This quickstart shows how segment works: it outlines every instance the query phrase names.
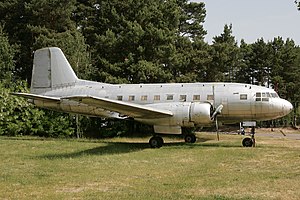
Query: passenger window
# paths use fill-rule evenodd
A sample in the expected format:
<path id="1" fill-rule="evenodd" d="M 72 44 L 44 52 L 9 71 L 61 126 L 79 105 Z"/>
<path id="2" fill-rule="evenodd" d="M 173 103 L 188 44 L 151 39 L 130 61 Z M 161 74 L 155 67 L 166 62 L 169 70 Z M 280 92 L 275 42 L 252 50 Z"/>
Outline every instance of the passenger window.
<path id="1" fill-rule="evenodd" d="M 117 96 L 117 100 L 122 101 L 123 96 Z"/>
<path id="2" fill-rule="evenodd" d="M 147 95 L 142 95 L 141 97 L 141 101 L 147 101 Z"/>
<path id="3" fill-rule="evenodd" d="M 154 95 L 154 101 L 159 101 L 160 99 L 160 95 Z"/>
<path id="4" fill-rule="evenodd" d="M 193 101 L 200 101 L 200 95 L 193 95 Z"/>
<path id="5" fill-rule="evenodd" d="M 261 101 L 261 100 L 260 96 L 259 98 L 256 98 L 256 101 Z"/>
<path id="6" fill-rule="evenodd" d="M 179 99 L 180 101 L 184 101 L 185 102 L 186 101 L 186 97 L 188 96 L 185 95 L 180 95 Z"/>
<path id="7" fill-rule="evenodd" d="M 240 100 L 247 100 L 247 94 L 240 94 Z"/>
<path id="8" fill-rule="evenodd" d="M 262 101 L 269 101 L 269 98 L 262 98 Z"/>
<path id="9" fill-rule="evenodd" d="M 214 100 L 214 95 L 207 95 L 207 100 Z"/>
<path id="10" fill-rule="evenodd" d="M 167 95 L 167 100 L 173 100 L 173 95 Z"/>
<path id="11" fill-rule="evenodd" d="M 133 95 L 129 96 L 129 100 L 128 98 L 129 101 L 134 101 L 135 100 L 135 96 L 131 96 Z"/>

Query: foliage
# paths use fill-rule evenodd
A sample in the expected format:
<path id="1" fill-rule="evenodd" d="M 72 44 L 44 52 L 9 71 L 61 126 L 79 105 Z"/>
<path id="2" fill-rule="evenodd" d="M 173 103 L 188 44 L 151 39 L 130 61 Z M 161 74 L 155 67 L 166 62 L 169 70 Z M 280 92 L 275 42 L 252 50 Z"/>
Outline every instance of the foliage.
<path id="1" fill-rule="evenodd" d="M 67 115 L 58 114 L 54 112 L 49 111 L 45 111 L 32 108 L 35 107 L 26 100 L 22 98 L 11 95 L 10 93 L 14 91 L 23 92 L 28 92 L 26 82 L 22 81 L 15 82 L 15 84 L 7 81 L 2 81 L 0 84 L 0 135 L 18 136 L 23 135 L 36 135 L 50 137 L 67 136 L 71 136 L 74 131 L 70 122 Z"/>
<path id="2" fill-rule="evenodd" d="M 77 24 L 80 28 L 88 43 L 92 47 L 91 51 L 95 66 L 97 67 L 98 73 L 96 80 L 111 83 L 168 82 L 176 81 L 179 70 L 175 70 L 186 64 L 185 59 L 188 53 L 180 50 L 181 44 L 176 43 L 178 40 L 183 41 L 184 35 L 194 38 L 203 38 L 205 32 L 202 25 L 205 15 L 204 4 L 193 3 L 189 4 L 185 0 L 179 1 L 163 1 L 159 0 L 151 1 L 147 0 L 139 1 L 125 0 L 127 1 L 102 1 L 96 4 L 91 1 L 83 1 L 78 2 L 75 18 Z M 192 42 L 187 42 L 188 46 L 192 46 Z"/>
<path id="3" fill-rule="evenodd" d="M 210 54 L 212 58 L 212 61 L 210 62 L 210 66 L 206 73 L 207 75 L 206 80 L 209 81 L 226 81 L 231 82 L 235 80 L 236 74 L 235 74 L 238 69 L 238 61 L 239 50 L 235 38 L 232 34 L 232 25 L 230 24 L 229 26 L 225 24 L 223 33 L 219 36 L 215 36 L 213 39 L 212 49 Z"/>
<path id="4" fill-rule="evenodd" d="M 15 66 L 13 60 L 14 54 L 15 52 L 13 46 L 10 45 L 7 37 L 3 31 L 3 28 L 0 23 L 0 72 L 1 70 L 0 76 L 0 80 L 9 79 L 11 79 L 13 72 Z"/>
<path id="5" fill-rule="evenodd" d="M 300 1 L 296 0 L 294 1 L 297 6 L 298 10 L 300 10 Z"/>

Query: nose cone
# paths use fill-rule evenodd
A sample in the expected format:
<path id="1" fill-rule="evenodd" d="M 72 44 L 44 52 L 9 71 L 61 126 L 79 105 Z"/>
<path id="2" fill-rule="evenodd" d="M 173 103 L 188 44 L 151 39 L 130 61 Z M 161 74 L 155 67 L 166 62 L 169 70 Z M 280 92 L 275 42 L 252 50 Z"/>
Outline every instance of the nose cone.
<path id="1" fill-rule="evenodd" d="M 284 114 L 285 115 L 289 114 L 293 109 L 293 105 L 288 101 L 287 100 L 283 100 L 282 110 Z"/>
<path id="2" fill-rule="evenodd" d="M 272 108 L 270 110 L 273 114 L 273 119 L 279 118 L 288 115 L 293 109 L 293 108 L 292 104 L 288 101 L 284 99 L 278 98 L 273 98 L 272 101 Z"/>

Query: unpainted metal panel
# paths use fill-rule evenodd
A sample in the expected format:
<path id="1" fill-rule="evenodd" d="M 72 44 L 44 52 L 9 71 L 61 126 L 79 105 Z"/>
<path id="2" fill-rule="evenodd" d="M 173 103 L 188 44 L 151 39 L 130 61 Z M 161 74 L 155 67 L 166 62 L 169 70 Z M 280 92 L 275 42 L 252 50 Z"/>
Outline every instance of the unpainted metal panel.
<path id="1" fill-rule="evenodd" d="M 43 50 L 41 51 L 36 51 L 34 57 L 33 69 L 32 82 L 33 88 L 50 88 L 51 86 L 51 69 L 50 54 L 49 50 Z"/>
<path id="2" fill-rule="evenodd" d="M 66 58 L 62 52 L 59 48 L 52 48 L 50 49 L 51 53 L 51 57 L 52 73 L 52 86 L 55 87 L 61 86 L 65 86 L 72 83 L 76 82 L 77 78 L 77 77 L 72 69 L 72 68 Z"/>

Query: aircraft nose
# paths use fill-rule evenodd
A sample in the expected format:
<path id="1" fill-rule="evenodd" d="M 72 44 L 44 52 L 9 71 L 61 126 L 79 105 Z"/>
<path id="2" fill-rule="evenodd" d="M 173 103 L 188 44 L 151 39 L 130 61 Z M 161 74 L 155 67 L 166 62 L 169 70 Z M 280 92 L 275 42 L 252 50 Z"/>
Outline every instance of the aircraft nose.
<path id="1" fill-rule="evenodd" d="M 288 114 L 292 111 L 293 107 L 291 103 L 288 101 L 284 99 L 278 98 L 274 98 L 273 101 L 272 110 L 275 114 L 276 113 L 278 119 L 278 117 L 282 117 Z"/>
<path id="2" fill-rule="evenodd" d="M 286 115 L 290 113 L 293 109 L 293 105 L 289 102 L 290 101 L 284 100 L 282 108 L 284 114 Z"/>

